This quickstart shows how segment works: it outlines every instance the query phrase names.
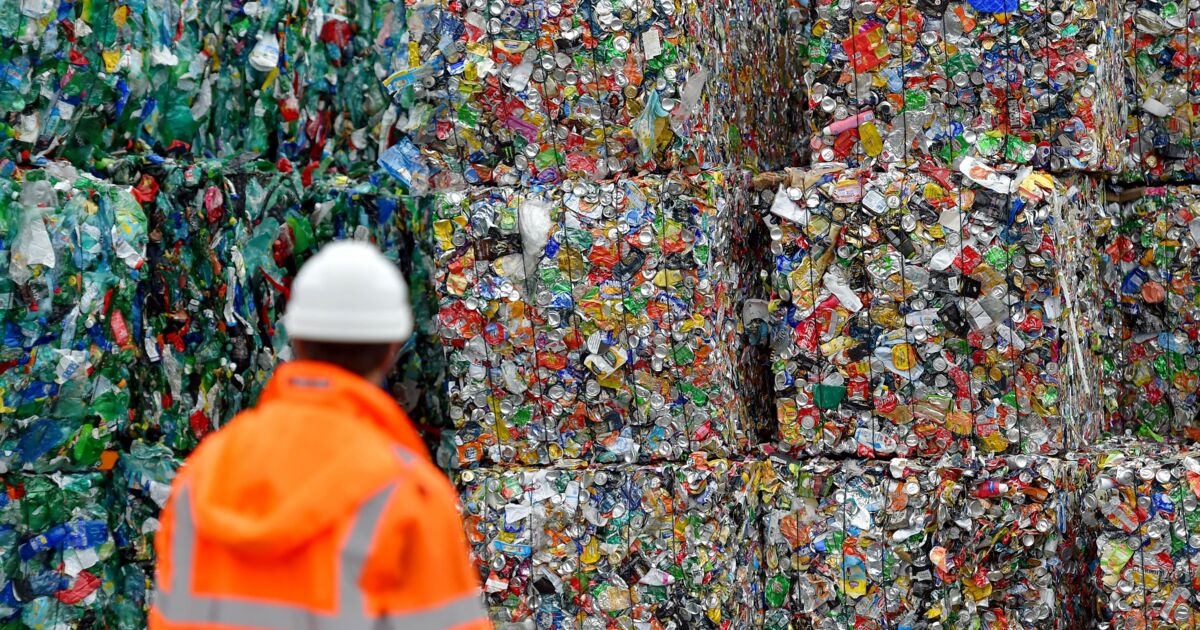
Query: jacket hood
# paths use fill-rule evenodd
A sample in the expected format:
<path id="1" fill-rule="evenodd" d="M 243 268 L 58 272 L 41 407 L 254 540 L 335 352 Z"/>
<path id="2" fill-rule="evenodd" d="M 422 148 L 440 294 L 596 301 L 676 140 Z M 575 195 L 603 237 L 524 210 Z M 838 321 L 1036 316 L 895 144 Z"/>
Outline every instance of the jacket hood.
<path id="1" fill-rule="evenodd" d="M 400 466 L 391 446 L 397 443 L 428 460 L 426 448 L 405 413 L 382 389 L 349 372 L 328 364 L 298 361 L 279 366 L 255 409 L 241 414 L 200 446 L 187 472 L 195 489 L 192 502 L 198 534 L 249 555 L 272 556 L 285 554 L 326 531 L 398 475 Z"/>

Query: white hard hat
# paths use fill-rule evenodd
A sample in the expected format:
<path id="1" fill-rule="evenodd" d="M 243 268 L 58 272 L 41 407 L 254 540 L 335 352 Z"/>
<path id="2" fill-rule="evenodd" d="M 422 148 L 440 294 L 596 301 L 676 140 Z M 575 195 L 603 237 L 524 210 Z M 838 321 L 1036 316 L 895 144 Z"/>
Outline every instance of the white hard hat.
<path id="1" fill-rule="evenodd" d="M 373 246 L 362 242 L 342 241 L 329 244 L 303 266 L 294 281 L 283 322 L 291 339 L 351 343 L 386 343 L 406 340 L 412 333 L 413 318 L 406 284 L 398 268 Z"/>

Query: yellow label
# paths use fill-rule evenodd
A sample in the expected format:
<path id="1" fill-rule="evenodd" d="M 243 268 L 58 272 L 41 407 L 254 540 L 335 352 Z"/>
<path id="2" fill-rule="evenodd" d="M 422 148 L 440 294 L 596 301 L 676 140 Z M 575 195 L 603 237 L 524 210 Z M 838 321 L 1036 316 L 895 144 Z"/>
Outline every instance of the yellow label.
<path id="1" fill-rule="evenodd" d="M 917 361 L 915 350 L 910 344 L 904 343 L 893 347 L 892 352 L 893 363 L 898 370 L 907 371 L 916 365 Z"/>
<path id="2" fill-rule="evenodd" d="M 998 431 L 983 437 L 984 446 L 986 451 L 991 452 L 1001 452 L 1008 446 L 1008 442 Z"/>
<path id="3" fill-rule="evenodd" d="M 420 63 L 419 48 L 419 43 L 415 41 L 411 41 L 408 46 L 408 64 L 410 68 L 415 68 L 421 65 Z"/>
<path id="4" fill-rule="evenodd" d="M 973 416 L 968 413 L 960 411 L 951 411 L 946 418 L 946 429 L 957 435 L 967 435 L 971 433 L 973 421 Z"/>
<path id="5" fill-rule="evenodd" d="M 264 92 L 270 88 L 279 75 L 278 68 L 272 68 L 267 74 L 261 87 L 261 90 Z"/>
<path id="6" fill-rule="evenodd" d="M 601 554 L 600 555 L 598 544 L 595 537 L 589 537 L 589 541 L 585 544 L 581 554 L 581 561 L 586 564 L 594 564 L 599 561 Z"/>
<path id="7" fill-rule="evenodd" d="M 985 600 L 991 595 L 993 588 L 990 583 L 984 586 L 978 586 L 971 584 L 964 584 L 964 591 L 977 602 Z"/>
<path id="8" fill-rule="evenodd" d="M 859 132 L 861 143 L 866 154 L 873 157 L 880 155 L 883 147 L 883 141 L 875 124 L 872 120 L 859 125 Z"/>
<path id="9" fill-rule="evenodd" d="M 115 71 L 122 57 L 122 51 L 116 50 L 106 50 L 101 53 L 106 72 L 111 73 Z"/>

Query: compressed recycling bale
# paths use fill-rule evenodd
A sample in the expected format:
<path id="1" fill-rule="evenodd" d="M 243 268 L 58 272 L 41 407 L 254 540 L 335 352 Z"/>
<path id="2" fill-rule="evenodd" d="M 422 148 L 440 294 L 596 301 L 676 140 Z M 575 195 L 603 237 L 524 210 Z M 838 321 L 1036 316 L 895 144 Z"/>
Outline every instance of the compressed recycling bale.
<path id="1" fill-rule="evenodd" d="M 1129 149 L 1124 156 L 1126 168 L 1123 179 L 1133 182 L 1164 181 L 1195 178 L 1200 172 L 1200 131 L 1197 127 L 1194 94 L 1200 81 L 1195 65 L 1200 51 L 1200 37 L 1196 36 L 1196 7 L 1168 2 L 1126 3 L 1123 14 L 1126 43 L 1125 49 L 1129 87 Z"/>
<path id="2" fill-rule="evenodd" d="M 1095 543 L 1096 564 L 1089 578 L 1097 606 L 1097 629 L 1114 630 L 1137 628 L 1186 628 L 1200 623 L 1200 524 L 1200 453 L 1188 446 L 1166 443 L 1136 443 L 1126 439 L 1098 444 L 1095 453 L 1098 471 L 1083 505 L 1085 522 L 1097 531 Z"/>
<path id="3" fill-rule="evenodd" d="M 6 80 L 0 91 L 0 153 L 14 155 L 21 152 L 69 159 L 80 167 L 130 152 L 167 154 L 197 158 L 238 156 L 247 153 L 292 163 L 302 170 L 326 161 L 341 169 L 360 170 L 388 145 L 388 134 L 398 115 L 379 79 L 392 71 L 392 59 L 404 57 L 405 3 L 381 2 L 354 3 L 320 0 L 302 3 L 175 4 L 98 1 L 86 3 L 6 2 L 0 8 L 0 37 L 6 41 L 0 60 Z"/>
<path id="4" fill-rule="evenodd" d="M 490 614 L 497 627 L 607 628 L 624 618 L 645 629 L 675 625 L 749 627 L 757 615 L 757 529 L 750 516 L 753 512 L 753 470 L 750 464 L 700 460 L 685 465 L 611 466 L 572 470 L 539 468 L 479 469 L 458 473 L 468 531 L 482 576 Z"/>
<path id="5" fill-rule="evenodd" d="M 845 161 L 881 170 L 898 163 L 924 160 L 948 169 L 964 155 L 994 164 L 1009 162 L 1058 172 L 1068 170 L 1111 172 L 1119 170 L 1126 141 L 1121 16 L 1115 0 L 1059 1 L 1028 4 L 966 0 L 842 4 L 831 0 L 816 1 L 805 86 L 812 138 L 812 162 Z"/>
<path id="6" fill-rule="evenodd" d="M 936 518 L 932 528 L 930 556 L 937 581 L 935 599 L 926 618 L 941 623 L 942 627 L 1085 628 L 1092 608 L 1085 595 L 1091 532 L 1080 522 L 1081 505 L 1094 473 L 1089 458 L 1059 459 L 1034 455 L 1015 455 L 979 460 L 942 460 L 937 466 Z"/>
<path id="7" fill-rule="evenodd" d="M 0 322 L 5 340 L 0 350 L 0 410 L 8 427 L 0 441 L 0 459 L 5 469 L 44 472 L 55 470 L 82 471 L 111 467 L 117 438 L 129 420 L 131 403 L 127 383 L 138 355 L 137 327 L 141 309 L 139 293 L 143 280 L 148 223 L 138 200 L 125 188 L 84 175 L 65 165 L 53 163 L 44 168 L 16 171 L 11 162 L 0 162 L 0 294 Z"/>
<path id="8" fill-rule="evenodd" d="M 875 629 L 919 626 L 935 585 L 929 554 L 937 478 L 932 467 L 913 460 L 895 459 L 888 462 L 867 460 L 814 458 L 801 461 L 775 455 L 759 465 L 765 577 L 764 588 L 765 628 L 854 628 Z"/>
<path id="9" fill-rule="evenodd" d="M 700 33 L 725 32 L 729 34 L 726 72 L 729 96 L 717 106 L 731 137 L 732 161 L 758 171 L 797 166 L 805 161 L 807 137 L 804 133 L 802 80 L 809 36 L 809 2 L 797 0 L 705 0 L 701 16 L 718 21 L 711 26 L 701 28 Z M 718 22 L 725 18 L 724 27 Z"/>
<path id="10" fill-rule="evenodd" d="M 280 323 L 291 280 L 303 262 L 325 243 L 337 239 L 370 240 L 403 266 L 410 283 L 416 312 L 428 314 L 428 290 L 417 266 L 408 263 L 413 250 L 406 206 L 411 200 L 386 187 L 334 177 L 313 185 L 298 174 L 259 164 L 230 170 L 219 161 L 198 165 L 172 163 L 156 168 L 130 165 L 121 172 L 143 196 L 152 227 L 148 272 L 142 287 L 141 332 L 144 355 L 138 374 L 141 413 L 132 433 L 156 442 L 159 438 L 183 456 L 205 435 L 254 402 L 277 362 L 292 358 Z M 430 324 L 419 326 L 414 344 L 400 361 L 401 368 L 391 384 L 392 392 L 405 404 L 424 403 L 414 368 L 423 360 Z"/>
<path id="11" fill-rule="evenodd" d="M 1147 187 L 1138 198 L 1109 204 L 1107 215 L 1098 230 L 1097 250 L 1108 303 L 1109 325 L 1103 348 L 1115 417 L 1114 430 L 1129 429 L 1149 437 L 1187 433 L 1199 426 L 1196 391 L 1200 380 L 1200 362 L 1196 355 L 1196 336 L 1200 322 L 1200 294 L 1193 276 L 1194 261 L 1200 249 L 1200 190 L 1187 186 Z"/>
<path id="12" fill-rule="evenodd" d="M 705 617 L 711 626 L 755 627 L 761 618 L 762 591 L 759 585 L 762 546 L 758 519 L 758 462 L 701 461 L 693 460 L 686 465 L 666 468 L 665 472 L 674 472 L 674 556 L 680 558 L 680 586 L 688 594 L 679 617 L 703 626 Z"/>
<path id="13" fill-rule="evenodd" d="M 933 457 L 946 453 L 1052 453 L 1074 448 L 1097 433 L 1098 411 L 1090 400 L 1087 376 L 1098 371 L 1085 343 L 1095 323 L 1081 316 L 1081 302 L 1097 284 L 1077 278 L 1090 273 L 1086 257 L 1074 250 L 1089 246 L 1077 233 L 1099 205 L 1097 185 L 1024 170 L 1012 176 L 964 161 L 961 180 L 936 167 L 878 173 L 836 165 L 818 165 L 775 193 L 763 213 L 772 237 L 772 360 L 775 382 L 779 441 L 809 454 L 852 453 L 864 457 L 895 455 Z"/>
<path id="14" fill-rule="evenodd" d="M 778 454 L 760 464 L 767 627 L 858 628 L 917 627 L 944 628 L 975 627 L 1032 628 L 1083 627 L 1090 609 L 1085 597 L 1086 558 L 1090 547 L 1089 531 L 1081 526 L 1079 506 L 1090 479 L 1087 461 L 1021 455 L 987 459 L 962 458 L 869 460 L 815 458 L 797 461 Z"/>
<path id="15" fill-rule="evenodd" d="M 580 2 L 571 0 L 536 6 L 496 1 L 456 2 L 421 0 L 409 3 L 408 56 L 396 56 L 403 66 L 383 81 L 398 102 L 411 104 L 398 125 L 425 154 L 429 162 L 404 178 L 417 190 L 460 183 L 496 185 L 543 184 L 576 179 L 600 179 L 625 172 L 715 167 L 769 159 L 785 160 L 794 139 L 795 98 L 791 83 L 797 80 L 799 65 L 788 42 L 807 16 L 801 9 L 775 1 L 739 0 L 733 3 L 702 0 Z M 770 73 L 755 62 L 764 50 L 778 52 Z M 402 157 L 394 152 L 384 160 Z"/>
<path id="16" fill-rule="evenodd" d="M 694 177 L 648 175 L 599 184 L 578 181 L 556 186 L 522 188 L 480 188 L 437 196 L 433 229 L 442 340 L 448 356 L 447 395 L 455 431 L 443 433 L 442 463 L 462 467 L 482 462 L 553 463 L 563 458 L 605 463 L 680 459 L 695 450 L 722 456 L 739 453 L 748 446 L 742 400 L 734 387 L 739 313 L 733 311 L 738 262 L 728 260 L 733 217 L 743 207 L 744 189 L 717 171 Z"/>

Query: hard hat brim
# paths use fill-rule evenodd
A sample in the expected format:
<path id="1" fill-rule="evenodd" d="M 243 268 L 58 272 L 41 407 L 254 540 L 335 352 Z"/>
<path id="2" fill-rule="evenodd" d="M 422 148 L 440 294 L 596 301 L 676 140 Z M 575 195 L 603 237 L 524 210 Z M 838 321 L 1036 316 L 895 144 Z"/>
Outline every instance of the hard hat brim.
<path id="1" fill-rule="evenodd" d="M 284 324 L 288 337 L 292 339 L 349 343 L 389 343 L 406 341 L 411 335 L 413 327 L 411 316 L 401 312 L 348 314 L 343 312 L 330 311 L 325 313 L 308 309 L 302 313 L 287 312 L 284 317 Z"/>

